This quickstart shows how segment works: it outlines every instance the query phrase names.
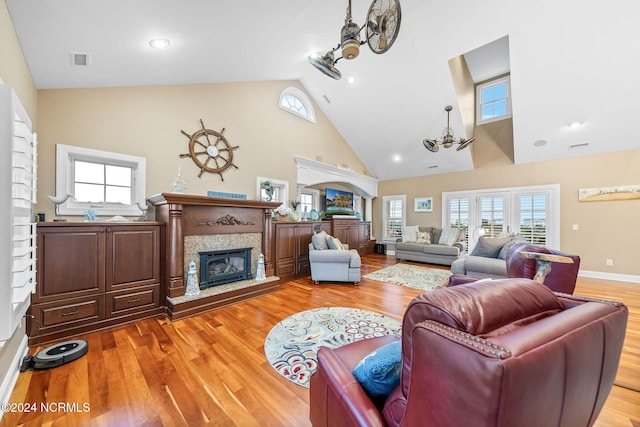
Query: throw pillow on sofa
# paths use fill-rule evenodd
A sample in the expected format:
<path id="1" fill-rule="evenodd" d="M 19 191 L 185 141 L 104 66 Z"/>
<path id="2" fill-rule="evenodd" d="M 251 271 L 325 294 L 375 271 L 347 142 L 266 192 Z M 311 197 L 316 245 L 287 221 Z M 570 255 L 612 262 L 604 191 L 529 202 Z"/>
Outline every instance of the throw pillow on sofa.
<path id="1" fill-rule="evenodd" d="M 458 237 L 460 233 L 460 229 L 447 227 L 442 230 L 438 243 L 442 245 L 451 246 L 458 241 Z"/>
<path id="2" fill-rule="evenodd" d="M 497 258 L 501 250 L 505 245 L 511 241 L 511 236 L 501 237 L 489 237 L 481 236 L 478 241 L 476 245 L 470 255 L 483 257 L 490 258 Z"/>
<path id="3" fill-rule="evenodd" d="M 416 243 L 427 244 L 431 244 L 431 233 L 424 231 L 419 231 L 417 237 Z"/>
<path id="4" fill-rule="evenodd" d="M 328 249 L 333 250 L 344 250 L 344 248 L 340 240 L 336 238 L 329 235 L 328 234 L 326 240 L 328 248 Z"/>
<path id="5" fill-rule="evenodd" d="M 316 233 L 312 236 L 312 242 L 314 249 L 319 250 L 326 250 L 328 249 L 327 238 L 328 234 L 323 230 L 322 232 Z"/>
<path id="6" fill-rule="evenodd" d="M 527 240 L 520 234 L 516 234 L 512 236 L 511 237 L 511 241 L 505 244 L 498 255 L 498 258 L 506 260 L 506 257 L 509 250 L 512 246 L 520 242 L 524 242 Z"/>
<path id="7" fill-rule="evenodd" d="M 402 227 L 402 241 L 403 243 L 412 242 L 416 242 L 418 238 L 419 227 L 420 226 L 417 225 L 413 226 L 408 226 Z"/>
<path id="8" fill-rule="evenodd" d="M 399 385 L 401 370 L 401 346 L 402 342 L 399 340 L 383 346 L 373 351 L 358 363 L 354 368 L 352 372 L 354 376 L 370 396 L 387 396 Z"/>

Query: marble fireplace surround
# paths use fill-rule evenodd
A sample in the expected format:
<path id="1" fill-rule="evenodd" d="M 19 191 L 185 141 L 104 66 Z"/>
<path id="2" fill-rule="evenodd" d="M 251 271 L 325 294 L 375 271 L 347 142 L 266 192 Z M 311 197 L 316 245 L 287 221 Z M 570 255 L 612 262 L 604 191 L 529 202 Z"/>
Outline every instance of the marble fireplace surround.
<path id="1" fill-rule="evenodd" d="M 173 320 L 196 314 L 220 306 L 250 298 L 279 289 L 279 283 L 274 274 L 271 233 L 272 233 L 271 212 L 281 203 L 250 200 L 221 198 L 173 193 L 162 193 L 148 198 L 149 203 L 155 207 L 156 220 L 166 224 L 165 239 L 165 271 L 163 282 L 167 304 L 168 315 Z M 264 256 L 267 280 L 262 283 L 232 287 L 226 285 L 220 286 L 223 292 L 208 293 L 197 298 L 184 296 L 188 263 L 198 251 L 224 249 L 234 249 L 242 247 L 252 247 L 252 272 L 254 276 L 260 251 Z"/>

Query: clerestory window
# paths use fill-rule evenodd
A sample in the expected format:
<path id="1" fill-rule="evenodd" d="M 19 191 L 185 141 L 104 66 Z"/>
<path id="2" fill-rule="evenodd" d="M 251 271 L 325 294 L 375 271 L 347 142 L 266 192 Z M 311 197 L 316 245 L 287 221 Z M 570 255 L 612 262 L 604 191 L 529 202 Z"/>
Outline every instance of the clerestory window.
<path id="1" fill-rule="evenodd" d="M 476 90 L 476 99 L 477 103 L 476 108 L 477 119 L 476 121 L 478 125 L 495 121 L 506 119 L 512 117 L 511 105 L 510 82 L 510 77 L 506 76 L 477 85 Z"/>

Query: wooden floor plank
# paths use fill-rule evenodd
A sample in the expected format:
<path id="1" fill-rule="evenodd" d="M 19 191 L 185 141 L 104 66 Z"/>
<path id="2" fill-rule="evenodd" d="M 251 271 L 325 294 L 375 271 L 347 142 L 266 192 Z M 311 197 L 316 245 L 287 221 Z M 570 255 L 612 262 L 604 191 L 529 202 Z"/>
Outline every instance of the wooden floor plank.
<path id="1" fill-rule="evenodd" d="M 0 426 L 112 426 L 116 425 L 139 426 L 311 426 L 308 417 L 308 390 L 283 378 L 270 366 L 264 355 L 264 340 L 271 329 L 282 319 L 302 310 L 332 306 L 345 306 L 375 311 L 400 321 L 408 303 L 422 292 L 415 289 L 363 279 L 359 285 L 330 283 L 314 284 L 307 276 L 284 283 L 277 292 L 175 322 L 162 318 L 151 319 L 78 337 L 89 340 L 89 353 L 80 359 L 55 369 L 21 373 L 11 396 L 11 402 L 53 402 L 88 403 L 91 411 L 83 413 L 70 412 L 5 414 Z M 640 392 L 631 389 L 640 389 L 640 284 L 579 278 L 576 295 L 621 301 L 629 307 L 630 315 L 617 382 L 625 387 L 614 387 L 595 425 L 599 427 L 640 426 Z M 382 255 L 363 256 L 362 275 L 395 263 L 395 259 Z"/>

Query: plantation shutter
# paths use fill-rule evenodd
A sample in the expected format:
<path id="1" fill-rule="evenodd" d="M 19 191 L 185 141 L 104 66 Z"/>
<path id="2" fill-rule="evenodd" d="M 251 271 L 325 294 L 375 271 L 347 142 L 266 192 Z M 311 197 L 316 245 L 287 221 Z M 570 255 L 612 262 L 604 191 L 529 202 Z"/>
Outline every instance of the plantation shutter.
<path id="1" fill-rule="evenodd" d="M 470 199 L 467 197 L 463 197 L 459 198 L 448 198 L 448 226 L 454 228 L 465 229 L 464 242 L 468 246 L 469 217 Z"/>
<path id="2" fill-rule="evenodd" d="M 383 238 L 386 240 L 393 241 L 402 237 L 402 228 L 404 224 L 405 211 L 405 201 L 404 196 L 384 196 L 383 216 L 384 224 L 383 223 L 384 230 L 384 234 Z"/>
<path id="3" fill-rule="evenodd" d="M 548 195 L 545 193 L 539 193 L 535 194 L 519 195 L 519 231 L 527 241 L 536 244 L 543 245 L 547 245 L 548 217 Z"/>

